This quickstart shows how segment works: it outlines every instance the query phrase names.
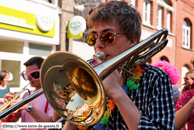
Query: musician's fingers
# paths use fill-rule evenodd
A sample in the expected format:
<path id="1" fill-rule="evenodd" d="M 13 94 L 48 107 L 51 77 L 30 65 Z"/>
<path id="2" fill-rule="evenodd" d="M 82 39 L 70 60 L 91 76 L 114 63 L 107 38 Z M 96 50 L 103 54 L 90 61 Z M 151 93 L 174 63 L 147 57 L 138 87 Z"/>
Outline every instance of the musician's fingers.
<path id="1" fill-rule="evenodd" d="M 17 102 L 13 101 L 10 105 L 11 106 L 15 105 Z"/>
<path id="2" fill-rule="evenodd" d="M 8 95 L 6 96 L 14 95 L 14 92 L 8 92 L 9 93 L 5 94 L 5 96 Z"/>
<path id="3" fill-rule="evenodd" d="M 21 101 L 22 99 L 23 98 L 18 98 L 14 100 L 13 103 L 17 103 Z"/>
<path id="4" fill-rule="evenodd" d="M 18 109 L 13 112 L 15 114 L 19 112 L 19 109 Z"/>
<path id="5" fill-rule="evenodd" d="M 4 102 L 6 102 L 13 98 L 14 98 L 14 93 L 12 92 L 8 92 L 10 93 L 5 94 L 4 98 Z"/>
<path id="6" fill-rule="evenodd" d="M 101 63 L 102 62 L 97 56 L 93 55 L 93 58 L 97 63 Z"/>

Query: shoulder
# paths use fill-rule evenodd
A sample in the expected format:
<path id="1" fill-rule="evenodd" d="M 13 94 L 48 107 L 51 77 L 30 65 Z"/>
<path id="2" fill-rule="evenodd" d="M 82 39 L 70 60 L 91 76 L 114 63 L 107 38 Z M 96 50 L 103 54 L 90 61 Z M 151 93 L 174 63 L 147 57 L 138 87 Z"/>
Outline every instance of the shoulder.
<path id="1" fill-rule="evenodd" d="M 141 81 L 143 82 L 141 82 L 144 87 L 149 88 L 149 91 L 153 90 L 153 91 L 158 93 L 164 90 L 165 89 L 171 93 L 172 91 L 172 86 L 171 84 L 169 75 L 164 71 L 156 67 L 149 65 L 146 64 L 145 67 L 146 68 L 143 74 L 142 80 Z"/>
<path id="2" fill-rule="evenodd" d="M 180 92 L 178 87 L 174 85 L 172 85 L 173 95 L 174 97 L 178 97 L 179 99 L 180 95 Z"/>
<path id="3" fill-rule="evenodd" d="M 33 92 L 33 90 L 31 90 L 29 94 L 28 90 L 23 96 L 23 98 L 24 98 L 32 94 Z"/>
<path id="4" fill-rule="evenodd" d="M 188 90 L 181 94 L 181 95 L 177 102 L 176 106 L 176 110 L 177 110 L 187 103 L 194 95 L 194 89 L 190 89 L 192 90 Z"/>
<path id="5" fill-rule="evenodd" d="M 172 90 L 175 91 L 179 91 L 178 87 L 174 85 L 172 85 Z"/>
<path id="6" fill-rule="evenodd" d="M 181 97 L 184 96 L 189 97 L 190 98 L 194 96 L 194 89 L 190 89 L 192 90 L 188 90 L 184 92 L 181 96 Z"/>
<path id="7" fill-rule="evenodd" d="M 146 69 L 145 70 L 145 74 L 148 74 L 154 76 L 160 77 L 164 77 L 168 76 L 169 77 L 167 73 L 164 71 L 156 67 L 149 65 L 146 64 L 144 65 Z"/>

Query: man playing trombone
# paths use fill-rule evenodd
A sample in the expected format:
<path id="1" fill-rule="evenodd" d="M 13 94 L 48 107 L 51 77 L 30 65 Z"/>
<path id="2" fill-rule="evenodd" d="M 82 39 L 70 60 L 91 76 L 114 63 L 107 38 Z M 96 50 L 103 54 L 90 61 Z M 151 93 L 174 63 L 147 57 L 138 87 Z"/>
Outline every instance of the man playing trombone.
<path id="1" fill-rule="evenodd" d="M 174 105 L 172 91 L 172 87 L 170 79 L 168 74 L 161 70 L 152 66 L 146 64 L 142 64 L 131 71 L 135 74 L 135 77 L 131 79 L 128 79 L 126 74 L 123 78 L 117 69 L 113 72 L 106 78 L 102 81 L 107 97 L 112 100 L 107 100 L 113 103 L 113 109 L 109 109 L 104 113 L 112 113 L 109 116 L 105 115 L 96 125 L 88 127 L 88 129 L 107 129 L 123 129 L 128 129 L 132 130 L 143 129 L 147 129 L 152 130 L 157 129 L 161 129 L 165 130 L 174 129 L 175 110 Z M 87 21 L 87 25 L 91 32 L 91 33 L 86 36 L 86 40 L 89 45 L 94 47 L 95 52 L 100 51 L 105 52 L 105 60 L 110 59 L 125 51 L 135 45 L 140 41 L 141 31 L 141 19 L 139 14 L 134 8 L 130 6 L 126 3 L 122 1 L 109 1 L 109 2 L 101 4 L 94 9 L 92 13 L 88 16 Z M 69 130 L 75 129 L 78 127 L 67 121 L 62 130 Z M 97 63 L 103 62 L 95 56 L 92 56 Z"/>
<path id="2" fill-rule="evenodd" d="M 53 109 L 48 102 L 44 94 L 41 95 L 18 109 L 17 111 L 21 112 L 20 113 L 21 118 L 21 122 L 52 122 L 53 110 Z M 28 80 L 30 83 L 31 87 L 34 87 L 34 90 L 30 91 L 30 94 L 31 94 L 41 89 L 40 76 L 40 71 L 41 65 L 44 60 L 43 58 L 39 57 L 33 57 L 24 63 L 25 67 L 26 65 L 26 71 L 21 72 L 21 76 L 25 79 L 23 80 Z M 11 103 L 11 107 L 12 106 L 20 101 L 24 98 L 28 96 L 29 96 L 29 93 L 27 91 L 22 98 L 19 98 L 15 100 Z M 4 100 L 7 101 L 9 99 L 14 97 L 14 93 L 10 92 L 6 94 Z"/>

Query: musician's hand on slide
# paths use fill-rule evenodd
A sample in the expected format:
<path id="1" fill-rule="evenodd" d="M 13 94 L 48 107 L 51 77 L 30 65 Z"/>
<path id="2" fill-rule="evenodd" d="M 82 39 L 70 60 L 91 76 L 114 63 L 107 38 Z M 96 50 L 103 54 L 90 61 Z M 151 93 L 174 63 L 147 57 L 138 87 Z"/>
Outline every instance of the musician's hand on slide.
<path id="1" fill-rule="evenodd" d="M 29 105 L 28 103 L 24 105 L 15 111 L 14 113 L 16 113 L 20 110 L 26 110 L 27 108 L 30 104 Z M 23 98 L 18 98 L 14 100 L 14 101 L 9 105 L 12 106 L 23 100 Z"/>
<path id="2" fill-rule="evenodd" d="M 102 83 L 103 83 L 105 89 L 106 95 L 110 98 L 114 99 L 113 96 L 121 91 L 123 91 L 121 87 L 120 86 L 121 81 L 122 77 L 118 71 L 119 70 L 116 70 L 114 71 L 108 76 L 104 79 Z M 103 62 L 94 55 L 93 57 L 94 59 L 97 63 L 99 63 Z"/>
<path id="3" fill-rule="evenodd" d="M 14 93 L 12 92 L 7 92 L 9 93 L 5 94 L 4 98 L 4 102 L 10 101 L 13 97 L 14 99 Z"/>

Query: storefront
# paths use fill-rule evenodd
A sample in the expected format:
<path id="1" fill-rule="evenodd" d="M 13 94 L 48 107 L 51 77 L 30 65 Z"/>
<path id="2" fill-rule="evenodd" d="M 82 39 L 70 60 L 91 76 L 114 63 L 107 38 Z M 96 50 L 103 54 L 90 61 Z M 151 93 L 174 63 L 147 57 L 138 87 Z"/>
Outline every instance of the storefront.
<path id="1" fill-rule="evenodd" d="M 17 91 L 24 87 L 28 82 L 23 80 L 19 75 L 19 72 L 25 70 L 24 62 L 28 60 L 31 57 L 36 56 L 40 56 L 46 58 L 50 54 L 55 51 L 56 51 L 56 47 L 59 43 L 59 13 L 56 5 L 53 5 L 48 3 L 46 4 L 31 0 L 32 1 L 14 0 L 5 0 L 0 2 L 0 69 L 5 69 L 9 71 L 13 77 L 9 84 L 11 88 L 11 91 Z"/>

